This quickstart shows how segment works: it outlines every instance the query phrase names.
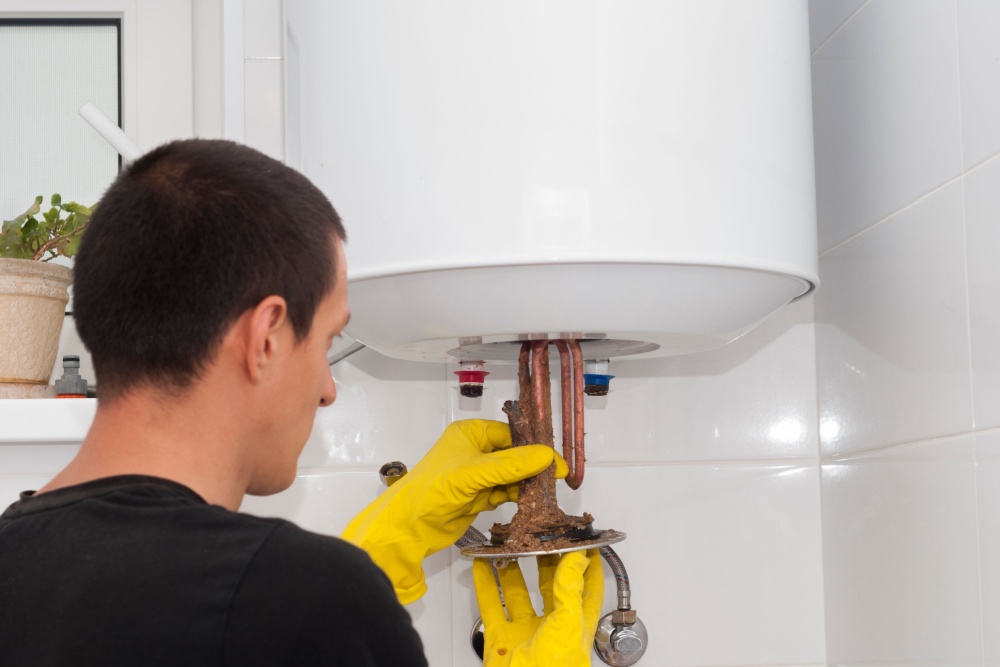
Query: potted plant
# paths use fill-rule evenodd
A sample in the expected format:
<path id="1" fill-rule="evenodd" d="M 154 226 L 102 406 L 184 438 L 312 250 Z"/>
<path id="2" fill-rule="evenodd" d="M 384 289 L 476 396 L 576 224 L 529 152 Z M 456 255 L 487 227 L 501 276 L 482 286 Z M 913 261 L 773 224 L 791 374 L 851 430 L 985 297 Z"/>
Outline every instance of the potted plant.
<path id="1" fill-rule="evenodd" d="M 43 197 L 38 196 L 27 210 L 13 219 L 3 222 L 0 231 L 0 397 L 39 397 L 55 395 L 48 383 L 55 363 L 72 274 L 70 268 L 48 261 L 60 256 L 71 257 L 77 251 L 81 237 L 90 219 L 92 208 L 72 202 L 63 203 L 59 194 L 51 196 L 49 210 L 42 210 Z"/>

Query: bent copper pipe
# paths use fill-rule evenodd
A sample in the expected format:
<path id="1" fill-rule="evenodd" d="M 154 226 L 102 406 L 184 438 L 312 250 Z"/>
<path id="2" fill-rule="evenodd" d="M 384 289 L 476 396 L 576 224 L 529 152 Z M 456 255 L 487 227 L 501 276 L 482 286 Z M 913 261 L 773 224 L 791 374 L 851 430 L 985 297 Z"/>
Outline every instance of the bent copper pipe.
<path id="1" fill-rule="evenodd" d="M 574 468 L 573 397 L 571 390 L 571 354 L 566 341 L 562 340 L 553 341 L 558 351 L 560 359 L 562 414 L 562 441 L 563 457 L 566 461 L 570 469 L 571 476 Z"/>
<path id="2" fill-rule="evenodd" d="M 574 416 L 573 420 L 574 428 L 573 446 L 574 452 L 574 462 L 570 472 L 566 479 L 567 484 L 573 489 L 579 488 L 583 481 L 585 456 L 584 445 L 584 398 L 583 363 L 582 351 L 577 340 L 570 340 L 568 345 L 573 358 L 573 402 Z"/>
<path id="3" fill-rule="evenodd" d="M 554 343 L 559 351 L 561 372 L 562 416 L 562 435 L 563 456 L 567 463 L 570 471 L 565 481 L 573 490 L 578 489 L 583 480 L 585 456 L 584 452 L 583 381 L 583 363 L 582 352 L 577 341 L 555 340 Z"/>
<path id="4" fill-rule="evenodd" d="M 518 360 L 519 370 L 519 377 L 527 377 L 529 373 L 528 367 L 531 349 L 531 342 L 528 341 L 523 342 L 519 352 Z"/>
<path id="5" fill-rule="evenodd" d="M 584 436 L 584 405 L 583 356 L 578 341 L 553 340 L 560 357 L 562 413 L 562 442 L 563 456 L 570 470 L 565 480 L 570 489 L 578 489 L 583 482 L 585 457 Z M 522 342 L 518 357 L 519 377 L 528 377 L 529 358 L 536 414 L 543 424 L 551 408 L 545 400 L 544 382 L 548 375 L 548 339 Z"/>

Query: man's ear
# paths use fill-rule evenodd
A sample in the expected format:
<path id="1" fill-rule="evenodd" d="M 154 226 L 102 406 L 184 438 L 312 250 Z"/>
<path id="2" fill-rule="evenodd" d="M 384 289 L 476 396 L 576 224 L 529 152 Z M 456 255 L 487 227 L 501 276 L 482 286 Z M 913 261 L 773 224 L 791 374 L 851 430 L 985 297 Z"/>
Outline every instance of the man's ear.
<path id="1" fill-rule="evenodd" d="M 262 300 L 250 313 L 246 354 L 246 364 L 252 381 L 257 382 L 272 363 L 279 349 L 278 331 L 289 325 L 286 301 L 281 296 L 271 295 Z"/>

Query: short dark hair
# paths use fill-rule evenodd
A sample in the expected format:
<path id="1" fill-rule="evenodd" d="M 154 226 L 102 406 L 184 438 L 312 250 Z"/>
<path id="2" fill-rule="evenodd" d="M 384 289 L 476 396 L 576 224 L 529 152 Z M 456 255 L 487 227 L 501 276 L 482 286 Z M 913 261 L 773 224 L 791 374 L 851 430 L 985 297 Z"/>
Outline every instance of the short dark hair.
<path id="1" fill-rule="evenodd" d="M 92 356 L 100 397 L 113 398 L 140 384 L 155 384 L 171 391 L 189 387 L 213 358 L 226 330 L 240 315 L 270 295 L 280 295 L 287 301 L 287 315 L 299 341 L 308 334 L 319 302 L 331 291 L 336 275 L 334 237 L 347 238 L 340 219 L 325 195 L 302 174 L 250 147 L 224 140 L 186 140 L 167 143 L 146 154 L 123 170 L 101 199 L 85 233 L 74 264 L 73 310 L 79 335 Z"/>

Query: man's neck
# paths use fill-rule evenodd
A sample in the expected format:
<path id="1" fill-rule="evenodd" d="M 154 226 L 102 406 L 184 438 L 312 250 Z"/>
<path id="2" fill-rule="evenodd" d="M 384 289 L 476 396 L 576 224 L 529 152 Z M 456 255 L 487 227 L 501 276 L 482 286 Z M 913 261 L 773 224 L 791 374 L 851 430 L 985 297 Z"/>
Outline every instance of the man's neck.
<path id="1" fill-rule="evenodd" d="M 100 402 L 90 429 L 75 458 L 42 489 L 41 493 L 105 477 L 127 474 L 141 474 L 169 479 L 189 487 L 208 502 L 234 510 L 238 509 L 247 487 L 246 474 L 241 468 L 238 427 L 227 416 L 218 412 L 214 403 L 192 391 L 179 398 L 169 398 L 149 389 L 138 389 L 104 404 Z"/>

